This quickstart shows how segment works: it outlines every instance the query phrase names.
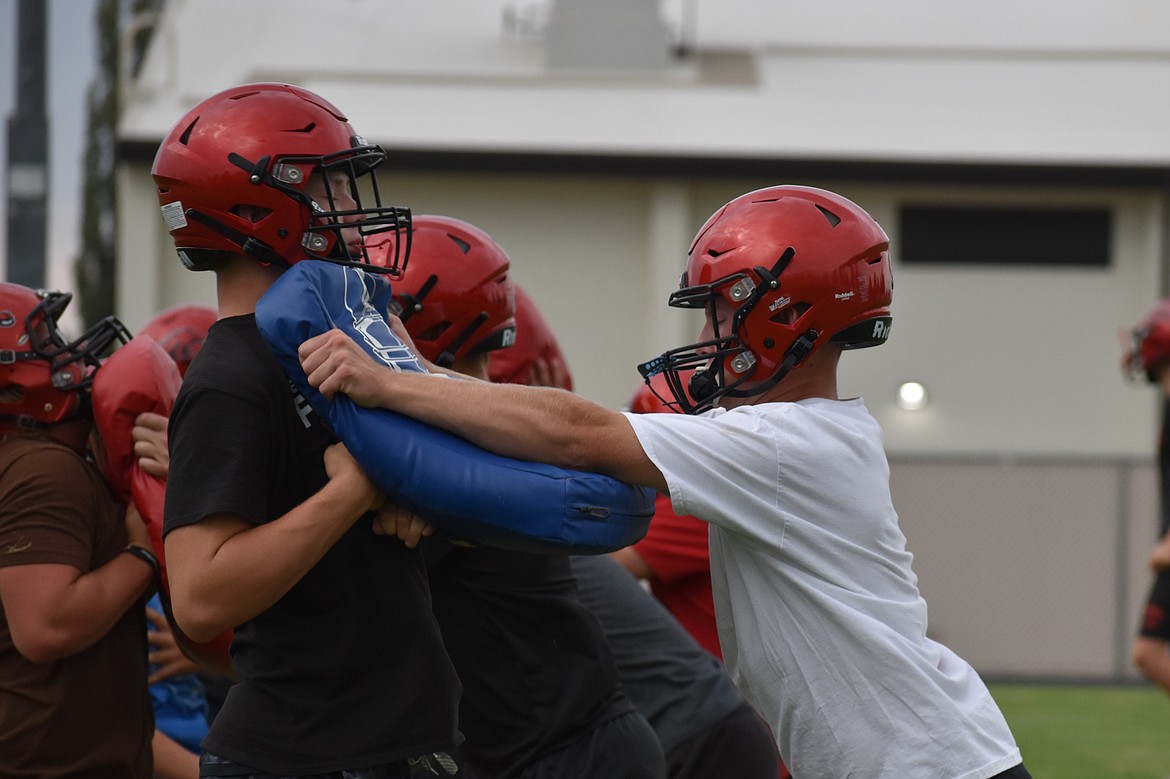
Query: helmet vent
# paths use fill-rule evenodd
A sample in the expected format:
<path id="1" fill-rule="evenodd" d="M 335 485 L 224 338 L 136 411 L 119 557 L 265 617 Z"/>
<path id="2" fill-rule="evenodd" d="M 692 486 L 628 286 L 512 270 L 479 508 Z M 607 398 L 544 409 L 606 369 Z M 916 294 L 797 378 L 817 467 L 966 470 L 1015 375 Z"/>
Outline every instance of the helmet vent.
<path id="1" fill-rule="evenodd" d="M 196 117 L 184 131 L 178 140 L 184 145 L 188 145 L 190 136 L 198 122 L 200 117 Z"/>
<path id="2" fill-rule="evenodd" d="M 464 240 L 454 235 L 448 234 L 448 236 L 460 249 L 463 254 L 467 254 L 471 248 L 471 244 Z"/>
<path id="3" fill-rule="evenodd" d="M 816 205 L 816 207 L 822 214 L 833 228 L 834 228 L 840 224 L 841 220 L 838 216 L 820 205 Z"/>

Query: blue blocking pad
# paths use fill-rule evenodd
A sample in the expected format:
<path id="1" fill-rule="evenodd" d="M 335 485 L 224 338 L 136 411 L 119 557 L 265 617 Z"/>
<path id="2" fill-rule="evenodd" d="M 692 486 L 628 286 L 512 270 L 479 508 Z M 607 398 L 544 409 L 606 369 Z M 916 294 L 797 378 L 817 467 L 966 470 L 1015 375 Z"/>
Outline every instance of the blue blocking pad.
<path id="1" fill-rule="evenodd" d="M 654 512 L 654 491 L 604 476 L 499 456 L 484 450 L 459 437 L 388 410 L 362 408 L 342 394 L 329 401 L 309 385 L 296 351 L 305 340 L 336 327 L 347 333 L 375 359 L 391 370 L 425 371 L 422 365 L 392 332 L 382 313 L 389 310 L 391 284 L 381 275 L 323 261 L 305 259 L 284 272 L 257 305 L 256 318 L 261 333 L 297 389 L 333 429 L 377 487 L 454 539 L 515 550 L 583 554 L 605 553 L 632 544 L 644 536 Z"/>

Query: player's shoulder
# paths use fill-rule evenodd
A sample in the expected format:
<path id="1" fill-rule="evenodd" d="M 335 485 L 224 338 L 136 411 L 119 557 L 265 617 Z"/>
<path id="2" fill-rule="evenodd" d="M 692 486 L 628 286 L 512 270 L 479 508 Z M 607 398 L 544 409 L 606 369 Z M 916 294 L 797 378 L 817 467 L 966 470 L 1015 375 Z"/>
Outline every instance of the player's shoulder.
<path id="1" fill-rule="evenodd" d="M 271 380 L 275 371 L 279 372 L 279 367 L 260 334 L 253 315 L 222 318 L 210 327 L 205 342 L 191 364 L 183 381 L 181 394 L 190 394 L 197 391 L 210 389 L 242 394 Z"/>
<path id="2" fill-rule="evenodd" d="M 14 479 L 21 481 L 60 482 L 76 485 L 90 466 L 83 455 L 63 444 L 36 433 L 7 435 L 0 444 L 0 480 L 8 481 Z"/>
<path id="3" fill-rule="evenodd" d="M 39 432 L 7 434 L 0 443 L 0 460 L 6 461 L 16 459 L 34 459 L 38 461 L 54 461 L 68 463 L 85 464 L 84 456 L 64 444 L 54 440 Z"/>

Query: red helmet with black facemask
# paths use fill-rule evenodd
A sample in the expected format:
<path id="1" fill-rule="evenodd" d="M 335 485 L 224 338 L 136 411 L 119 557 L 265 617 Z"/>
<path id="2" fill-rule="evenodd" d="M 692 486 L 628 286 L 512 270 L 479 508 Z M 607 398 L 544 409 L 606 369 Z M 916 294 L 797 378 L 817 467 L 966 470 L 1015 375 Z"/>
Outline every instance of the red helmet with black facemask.
<path id="1" fill-rule="evenodd" d="M 70 293 L 35 290 L 17 284 L 0 282 L 0 432 L 26 429 L 40 429 L 81 416 L 88 412 L 88 391 L 104 356 L 117 345 L 129 342 L 130 334 L 119 320 L 112 316 L 105 318 L 74 340 L 67 339 L 60 331 L 58 322 L 72 298 Z"/>
<path id="2" fill-rule="evenodd" d="M 347 240 L 347 230 L 357 229 L 363 239 L 380 232 L 402 233 L 409 225 L 409 209 L 383 205 L 374 169 L 385 160 L 385 152 L 356 134 L 341 110 L 311 91 L 287 84 L 259 83 L 233 87 L 202 101 L 177 122 L 158 149 L 152 169 L 164 220 L 184 265 L 191 270 L 213 270 L 224 255 L 242 253 L 264 264 L 287 267 L 304 259 L 319 259 L 371 268 L 361 240 Z M 398 241 L 399 251 L 384 267 L 395 276 L 406 266 L 409 243 Z M 315 176 L 324 179 L 315 183 L 320 195 L 311 192 Z M 364 194 L 361 182 L 369 182 Z"/>
<path id="3" fill-rule="evenodd" d="M 742 398 L 761 394 L 780 382 L 816 349 L 831 342 L 850 350 L 885 343 L 891 328 L 892 279 L 887 236 L 875 220 L 850 200 L 825 190 L 799 186 L 778 186 L 750 192 L 729 202 L 706 221 L 693 242 L 679 289 L 669 297 L 671 307 L 706 309 L 714 327 L 713 339 L 674 349 L 638 367 L 645 378 L 664 373 L 674 403 L 690 414 L 708 410 L 723 396 Z M 728 304 L 730 313 L 721 324 L 715 314 L 715 301 L 720 298 Z"/>
<path id="4" fill-rule="evenodd" d="M 444 216 L 422 215 L 411 220 L 411 266 L 393 286 L 393 306 L 423 356 L 440 366 L 447 367 L 467 355 L 510 347 L 514 343 L 516 332 L 514 292 L 509 273 L 509 256 L 487 232 L 464 221 Z M 376 264 L 393 255 L 393 240 L 385 238 L 373 241 L 367 249 Z"/>

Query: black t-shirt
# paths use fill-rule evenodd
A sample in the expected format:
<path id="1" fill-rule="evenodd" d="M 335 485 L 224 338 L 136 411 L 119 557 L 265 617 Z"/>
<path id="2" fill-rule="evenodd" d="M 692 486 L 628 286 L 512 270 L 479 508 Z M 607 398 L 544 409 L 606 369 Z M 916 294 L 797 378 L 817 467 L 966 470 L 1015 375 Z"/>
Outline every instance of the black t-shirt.
<path id="1" fill-rule="evenodd" d="M 425 540 L 429 560 L 441 559 L 430 564 L 433 608 L 464 689 L 460 712 L 460 729 L 466 737 L 462 752 L 477 767 L 497 778 L 516 775 L 518 771 L 611 718 L 635 710 L 622 691 L 611 653 L 596 619 L 577 601 L 576 586 L 567 557 L 480 547 L 451 547 L 438 537 Z"/>
<path id="2" fill-rule="evenodd" d="M 431 612 L 423 557 L 394 539 L 375 535 L 363 517 L 277 604 L 236 628 L 232 648 L 233 668 L 243 680 L 232 687 L 203 745 L 206 750 L 234 762 L 277 774 L 317 773 L 379 764 L 450 747 L 457 741 L 456 716 L 459 686 Z M 322 452 L 337 439 L 288 380 L 258 332 L 253 315 L 217 321 L 185 377 L 169 425 L 171 460 L 166 496 L 165 533 L 226 511 L 258 525 L 278 518 L 316 492 L 327 482 Z"/>

